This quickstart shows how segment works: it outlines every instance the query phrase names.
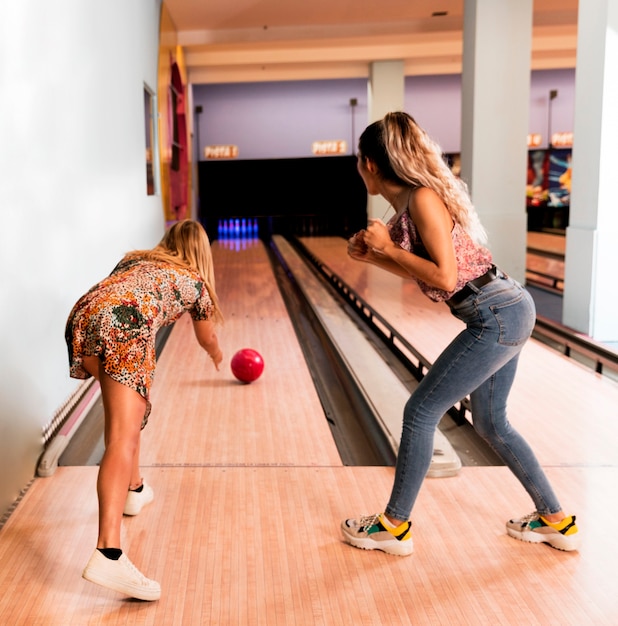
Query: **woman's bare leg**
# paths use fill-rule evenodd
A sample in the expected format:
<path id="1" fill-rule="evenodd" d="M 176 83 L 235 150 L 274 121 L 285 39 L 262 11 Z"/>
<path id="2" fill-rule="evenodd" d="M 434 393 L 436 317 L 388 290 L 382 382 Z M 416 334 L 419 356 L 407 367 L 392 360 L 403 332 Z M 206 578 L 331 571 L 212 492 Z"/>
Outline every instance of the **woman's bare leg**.
<path id="1" fill-rule="evenodd" d="M 139 457 L 139 443 L 141 423 L 146 407 L 146 401 L 140 394 L 123 384 L 116 382 L 101 370 L 100 381 L 105 414 L 105 450 L 100 466 L 97 484 L 97 489 L 99 500 L 99 527 L 97 548 L 120 547 L 120 535 L 123 512 L 135 464 L 135 459 Z"/>
<path id="2" fill-rule="evenodd" d="M 132 389 L 115 381 L 105 373 L 102 366 L 96 357 L 85 357 L 84 368 L 100 382 L 105 416 L 105 450 L 100 466 L 97 483 L 99 506 L 99 527 L 97 547 L 81 575 L 92 582 L 139 599 L 151 601 L 159 599 L 161 593 L 160 584 L 145 577 L 120 550 L 122 520 L 129 488 L 135 474 L 139 475 L 139 447 L 142 420 L 147 406 L 146 400 Z"/>
<path id="3" fill-rule="evenodd" d="M 140 454 L 141 432 L 139 437 L 133 460 L 131 476 L 129 487 L 131 489 L 139 488 L 143 481 L 141 474 L 140 461 Z M 82 360 L 83 368 L 94 377 L 99 383 L 101 378 L 101 373 L 104 373 L 101 363 L 98 357 L 90 356 L 85 356 Z M 107 438 L 107 429 L 106 429 L 104 442 L 106 447 L 108 443 Z"/>
<path id="4" fill-rule="evenodd" d="M 134 390 L 114 380 L 105 373 L 102 365 L 97 357 L 83 357 L 83 367 L 100 382 L 105 417 L 105 428 L 104 432 L 105 450 L 100 466 L 97 484 L 99 503 L 99 523 L 98 548 L 120 548 L 121 523 L 129 486 L 138 487 L 141 483 L 139 460 L 141 425 L 146 408 L 146 400 Z"/>
<path id="5" fill-rule="evenodd" d="M 140 463 L 140 452 L 141 434 L 141 430 L 138 439 L 136 449 L 134 455 L 132 466 L 132 470 L 130 483 L 129 488 L 134 489 L 138 488 L 142 485 L 143 481 L 141 474 Z"/>
<path id="6" fill-rule="evenodd" d="M 100 380 L 99 375 L 101 367 L 101 363 L 98 357 L 92 356 L 83 356 L 82 359 L 82 365 L 84 369 L 98 381 Z"/>

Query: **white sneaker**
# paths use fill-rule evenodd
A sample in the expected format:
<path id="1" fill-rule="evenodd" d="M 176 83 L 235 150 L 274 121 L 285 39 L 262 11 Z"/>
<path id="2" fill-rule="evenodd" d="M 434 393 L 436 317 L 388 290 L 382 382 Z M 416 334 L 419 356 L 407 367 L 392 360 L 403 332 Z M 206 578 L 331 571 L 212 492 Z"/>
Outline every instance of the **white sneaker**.
<path id="1" fill-rule="evenodd" d="M 153 501 L 154 497 L 153 489 L 144 480 L 143 485 L 143 489 L 139 492 L 129 490 L 127 496 L 123 513 L 128 516 L 133 516 L 138 514 L 142 509 L 146 505 Z"/>
<path id="2" fill-rule="evenodd" d="M 107 588 L 137 599 L 148 601 L 159 600 L 161 593 L 159 582 L 146 578 L 135 566 L 124 553 L 116 560 L 109 559 L 96 549 L 82 573 L 83 578 Z"/>

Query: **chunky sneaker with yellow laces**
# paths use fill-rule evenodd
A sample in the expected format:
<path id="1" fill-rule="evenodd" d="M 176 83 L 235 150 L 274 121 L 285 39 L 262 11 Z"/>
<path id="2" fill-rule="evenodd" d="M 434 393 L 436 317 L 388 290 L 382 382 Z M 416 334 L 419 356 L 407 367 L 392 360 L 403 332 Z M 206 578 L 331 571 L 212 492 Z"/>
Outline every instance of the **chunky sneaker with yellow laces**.
<path id="1" fill-rule="evenodd" d="M 120 558 L 116 560 L 107 558 L 99 550 L 95 550 L 82 574 L 83 578 L 104 587 L 134 598 L 146 601 L 159 600 L 161 593 L 159 582 L 146 578 L 128 558 L 125 554 L 121 554 Z"/>
<path id="2" fill-rule="evenodd" d="M 344 541 L 355 547 L 368 550 L 380 550 L 387 553 L 400 556 L 410 555 L 413 551 L 413 542 L 411 532 L 411 522 L 407 521 L 395 528 L 382 514 L 363 517 L 359 520 L 350 519 L 343 521 L 341 525 Z"/>
<path id="3" fill-rule="evenodd" d="M 506 528 L 508 535 L 522 541 L 533 543 L 546 543 L 559 550 L 568 551 L 578 550 L 580 543 L 580 534 L 575 521 L 575 516 L 569 516 L 557 523 L 550 522 L 535 512 L 518 519 L 507 521 Z"/>
<path id="4" fill-rule="evenodd" d="M 154 493 L 152 487 L 144 481 L 142 484 L 142 488 L 140 491 L 130 490 L 128 492 L 123 513 L 128 516 L 135 516 L 141 511 L 143 507 L 153 501 L 154 497 Z"/>

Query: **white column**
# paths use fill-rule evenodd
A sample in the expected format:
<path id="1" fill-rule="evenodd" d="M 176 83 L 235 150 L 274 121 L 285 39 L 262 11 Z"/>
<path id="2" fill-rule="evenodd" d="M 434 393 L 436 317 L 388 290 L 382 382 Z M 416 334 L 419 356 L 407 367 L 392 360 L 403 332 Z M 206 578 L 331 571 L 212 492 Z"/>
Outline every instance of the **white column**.
<path id="1" fill-rule="evenodd" d="M 567 232 L 563 310 L 563 324 L 603 342 L 618 342 L 618 291 L 616 277 L 618 265 L 618 205 L 616 187 L 618 166 L 618 82 L 616 73 L 618 65 L 618 0 L 587 0 L 579 3 L 573 156 L 572 163 L 573 169 L 570 212 Z"/>
<path id="2" fill-rule="evenodd" d="M 475 205 L 489 236 L 489 246 L 498 265 L 519 281 L 524 281 L 527 222 L 525 200 L 532 30 L 533 0 L 465 0 L 462 87 L 462 177 L 468 185 Z"/>
<path id="3" fill-rule="evenodd" d="M 381 61 L 371 63 L 368 87 L 368 124 L 383 118 L 388 112 L 402 111 L 404 106 L 405 81 L 403 61 Z M 388 202 L 380 196 L 368 196 L 367 212 L 369 217 L 382 218 L 388 208 Z"/>

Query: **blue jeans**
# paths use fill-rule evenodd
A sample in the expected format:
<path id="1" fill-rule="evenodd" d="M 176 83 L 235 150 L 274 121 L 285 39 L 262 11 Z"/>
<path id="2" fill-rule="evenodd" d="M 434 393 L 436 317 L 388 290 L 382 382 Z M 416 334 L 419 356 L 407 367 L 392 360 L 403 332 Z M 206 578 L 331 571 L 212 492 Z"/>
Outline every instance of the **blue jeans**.
<path id="1" fill-rule="evenodd" d="M 386 514 L 396 519 L 405 520 L 409 517 L 433 456 L 434 432 L 442 416 L 457 402 L 470 394 L 473 425 L 477 433 L 485 440 L 517 477 L 531 497 L 539 514 L 546 515 L 560 511 L 561 507 L 539 463 L 530 447 L 508 421 L 506 411 L 507 398 L 515 376 L 519 355 L 535 324 L 535 307 L 530 294 L 516 281 L 502 274 L 498 278 L 480 288 L 471 287 L 475 293 L 451 308 L 453 315 L 465 323 L 466 327 L 448 346 L 431 367 L 407 402 L 404 411 L 403 426 L 394 483 Z"/>

